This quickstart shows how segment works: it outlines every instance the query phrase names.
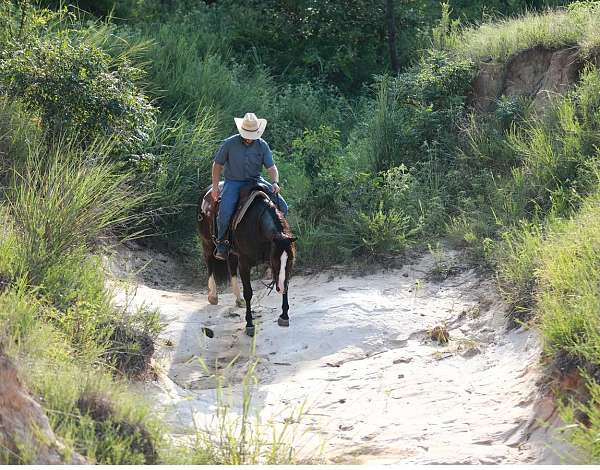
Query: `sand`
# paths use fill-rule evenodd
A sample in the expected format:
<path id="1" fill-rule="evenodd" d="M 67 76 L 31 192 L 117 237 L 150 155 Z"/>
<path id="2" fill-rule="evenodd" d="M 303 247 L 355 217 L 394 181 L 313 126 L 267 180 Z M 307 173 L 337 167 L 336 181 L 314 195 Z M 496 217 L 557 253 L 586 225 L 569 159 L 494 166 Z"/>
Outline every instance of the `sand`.
<path id="1" fill-rule="evenodd" d="M 559 431 L 552 403 L 541 395 L 540 339 L 535 331 L 524 328 L 507 330 L 506 308 L 496 291 L 494 282 L 471 269 L 460 268 L 460 253 L 447 250 L 441 263 L 439 257 L 427 253 L 401 268 L 364 276 L 352 276 L 330 272 L 293 278 L 290 287 L 290 327 L 277 326 L 281 297 L 275 292 L 269 294 L 259 281 L 254 282 L 257 332 L 255 339 L 245 336 L 244 309 L 235 307 L 233 295 L 221 289 L 219 305 L 208 305 L 205 285 L 196 289 L 174 288 L 172 278 L 167 289 L 142 281 L 127 295 L 121 290 L 116 301 L 134 306 L 144 304 L 158 307 L 165 326 L 155 360 L 159 380 L 139 386 L 142 393 L 153 402 L 176 439 L 192 435 L 199 429 L 214 429 L 218 405 L 215 373 L 228 385 L 225 399 L 230 420 L 240 416 L 245 377 L 250 366 L 256 363 L 251 412 L 265 428 L 288 429 L 296 457 L 301 461 L 344 463 L 484 463 L 560 463 L 564 449 L 557 439 Z M 431 339 L 430 332 L 439 325 L 450 334 L 447 345 Z M 215 337 L 205 336 L 208 327 Z"/>

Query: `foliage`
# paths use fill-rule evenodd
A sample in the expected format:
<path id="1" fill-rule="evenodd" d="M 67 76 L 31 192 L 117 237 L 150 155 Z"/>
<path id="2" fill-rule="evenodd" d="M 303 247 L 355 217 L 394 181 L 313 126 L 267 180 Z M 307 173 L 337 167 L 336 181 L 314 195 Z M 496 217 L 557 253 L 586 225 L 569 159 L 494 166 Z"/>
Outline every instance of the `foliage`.
<path id="1" fill-rule="evenodd" d="M 400 208 L 392 208 L 386 211 L 383 208 L 383 202 L 381 202 L 378 210 L 369 214 L 359 213 L 359 218 L 355 221 L 360 238 L 365 247 L 371 254 L 384 253 L 388 252 L 393 253 L 401 252 L 405 248 L 408 243 L 408 238 L 416 232 L 416 229 L 410 230 L 411 221 L 409 216 L 405 215 Z"/>
<path id="2" fill-rule="evenodd" d="M 367 123 L 366 138 L 370 145 L 374 170 L 378 171 L 387 169 L 402 163 L 409 164 L 424 160 L 433 153 L 432 158 L 438 158 L 450 154 L 457 142 L 455 128 L 464 109 L 465 98 L 474 70 L 470 61 L 456 61 L 442 52 L 431 52 L 418 66 L 396 78 L 382 77 L 377 85 L 377 96 L 372 119 Z"/>
<path id="3" fill-rule="evenodd" d="M 304 171 L 307 177 L 313 180 L 323 176 L 324 174 L 334 171 L 339 162 L 339 157 L 341 150 L 340 135 L 339 131 L 327 126 L 321 126 L 317 131 L 305 129 L 303 139 L 295 139 L 292 144 L 295 157 L 301 159 L 303 163 Z"/>
<path id="4" fill-rule="evenodd" d="M 533 44 L 551 47 L 578 45 L 583 60 L 598 47 L 598 2 L 576 2 L 564 9 L 512 18 L 512 13 L 566 2 L 527 0 L 440 3 L 430 0 L 394 3 L 396 15 L 389 19 L 385 1 L 240 1 L 198 2 L 187 0 L 75 1 L 64 9 L 55 1 L 40 1 L 48 10 L 26 1 L 0 0 L 0 150 L 3 229 L 0 236 L 0 328 L 31 389 L 42 398 L 53 428 L 68 446 L 101 463 L 248 463 L 259 454 L 272 463 L 284 461 L 276 451 L 266 456 L 248 446 L 261 444 L 227 427 L 218 437 L 202 434 L 194 450 L 184 451 L 167 445 L 150 413 L 127 395 L 118 378 L 122 366 L 137 367 L 153 347 L 145 341 L 161 329 L 155 312 L 142 311 L 134 317 L 114 308 L 99 258 L 94 253 L 97 240 L 105 235 L 159 234 L 170 250 L 182 250 L 193 263 L 199 258 L 193 213 L 201 189 L 208 184 L 212 156 L 220 140 L 235 131 L 231 118 L 251 111 L 270 120 L 265 136 L 274 150 L 299 247 L 299 263 L 313 266 L 400 253 L 407 247 L 450 233 L 494 269 L 517 321 L 537 312 L 550 353 L 592 367 L 598 366 L 596 250 L 600 100 L 600 76 L 590 67 L 582 73 L 580 86 L 565 98 L 553 100 L 544 116 L 533 116 L 526 100 L 502 97 L 484 119 L 470 112 L 466 98 L 479 61 L 502 61 Z M 401 73 L 390 75 L 388 23 L 396 21 Z M 578 432 L 579 443 L 595 452 L 586 432 Z M 98 415 L 89 402 L 105 403 L 108 414 Z"/>
<path id="5" fill-rule="evenodd" d="M 132 211 L 141 201 L 140 196 L 133 196 L 128 187 L 129 175 L 116 172 L 115 165 L 107 161 L 105 155 L 107 149 L 102 147 L 92 147 L 81 153 L 67 149 L 68 142 L 63 142 L 65 147 L 51 150 L 49 158 L 37 152 L 29 155 L 23 166 L 15 168 L 8 196 L 10 213 L 19 230 L 22 267 L 20 274 L 25 275 L 33 283 L 39 282 L 52 265 L 80 249 L 90 247 L 93 242 L 108 231 L 132 220 Z"/>
<path id="6" fill-rule="evenodd" d="M 85 146 L 100 138 L 114 140 L 114 150 L 126 155 L 140 150 L 145 144 L 154 119 L 154 109 L 134 84 L 140 77 L 140 70 L 126 63 L 117 63 L 104 51 L 84 43 L 78 44 L 59 37 L 48 39 L 34 39 L 23 48 L 16 45 L 0 53 L 0 93 L 19 98 L 28 109 L 40 114 L 44 128 L 56 137 L 68 131 L 72 135 L 77 136 Z"/>
<path id="7" fill-rule="evenodd" d="M 494 217 L 486 216 L 484 210 L 470 206 L 472 221 L 488 219 L 488 226 L 481 229 L 474 223 L 470 224 L 476 244 L 488 240 L 484 253 L 496 269 L 503 292 L 513 308 L 512 319 L 518 322 L 534 319 L 539 322 L 544 338 L 546 354 L 559 365 L 562 374 L 580 366 L 583 371 L 594 372 L 600 363 L 597 309 L 598 305 L 598 243 L 597 239 L 599 210 L 598 123 L 600 75 L 597 69 L 589 67 L 583 71 L 579 85 L 564 98 L 557 99 L 541 118 L 527 115 L 527 119 L 499 134 L 488 134 L 489 141 L 476 134 L 489 128 L 478 129 L 472 136 L 471 147 L 463 157 L 476 165 L 490 166 L 494 169 L 493 184 L 484 194 Z M 586 432 L 575 422 L 571 436 L 593 458 L 598 449 L 587 440 L 591 431 L 598 432 L 594 421 Z M 566 416 L 571 420 L 580 419 L 582 411 L 594 420 L 595 415 L 588 404 L 573 404 Z M 586 378 L 587 387 L 591 390 L 597 389 L 597 376 L 593 373 Z M 488 157 L 499 156 L 499 162 L 492 162 Z M 501 119 L 497 119 L 494 125 L 502 127 Z M 488 237 L 501 239 L 495 242 Z"/>
<path id="8" fill-rule="evenodd" d="M 518 52 L 540 45 L 552 49 L 567 46 L 580 46 L 583 57 L 591 54 L 600 44 L 599 24 L 600 20 L 600 3 L 593 1 L 570 2 L 566 8 L 541 12 L 533 12 L 514 18 L 505 18 L 500 20 L 466 28 L 452 35 L 447 40 L 447 47 L 464 57 L 475 61 L 485 58 L 489 58 L 501 64 Z"/>

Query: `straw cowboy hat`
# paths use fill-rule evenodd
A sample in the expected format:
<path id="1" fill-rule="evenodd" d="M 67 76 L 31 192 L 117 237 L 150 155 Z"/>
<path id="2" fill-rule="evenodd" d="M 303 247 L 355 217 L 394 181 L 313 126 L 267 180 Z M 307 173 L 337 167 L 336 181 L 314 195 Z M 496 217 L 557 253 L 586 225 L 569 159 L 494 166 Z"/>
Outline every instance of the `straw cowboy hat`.
<path id="1" fill-rule="evenodd" d="M 246 139 L 256 140 L 260 138 L 264 131 L 266 127 L 267 123 L 267 119 L 258 119 L 254 113 L 246 113 L 244 118 L 234 118 L 236 125 L 241 136 Z"/>

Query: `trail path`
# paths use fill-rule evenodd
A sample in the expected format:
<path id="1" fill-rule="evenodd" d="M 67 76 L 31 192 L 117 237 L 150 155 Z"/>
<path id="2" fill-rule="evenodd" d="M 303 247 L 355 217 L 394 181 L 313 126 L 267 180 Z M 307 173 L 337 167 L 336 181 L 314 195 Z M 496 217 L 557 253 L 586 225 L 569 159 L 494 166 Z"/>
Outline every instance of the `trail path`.
<path id="1" fill-rule="evenodd" d="M 267 297 L 261 283 L 256 283 L 255 307 L 257 320 L 256 353 L 259 362 L 256 372 L 259 381 L 252 405 L 263 421 L 284 422 L 304 404 L 305 415 L 297 426 L 296 449 L 300 458 L 309 459 L 320 452 L 324 461 L 350 463 L 558 463 L 552 433 L 539 424 L 553 413 L 553 407 L 539 397 L 539 366 L 540 345 L 536 333 L 522 329 L 506 331 L 505 309 L 490 280 L 483 280 L 472 270 L 454 269 L 444 281 L 431 280 L 429 275 L 437 264 L 431 255 L 425 255 L 400 269 L 362 277 L 350 277 L 331 273 L 293 278 L 290 288 L 290 328 L 277 326 L 280 298 L 275 292 Z M 143 390 L 165 414 L 176 435 L 192 434 L 195 423 L 209 426 L 216 409 L 213 371 L 237 358 L 225 372 L 227 382 L 233 385 L 234 415 L 240 412 L 241 381 L 249 364 L 253 341 L 244 334 L 244 309 L 236 308 L 231 293 L 220 294 L 220 305 L 208 305 L 205 293 L 191 293 L 139 285 L 130 304 L 144 303 L 158 306 L 167 326 L 157 358 L 160 379 Z M 450 342 L 442 346 L 428 337 L 432 327 L 445 324 L 450 334 Z M 458 264 L 457 253 L 446 253 L 447 267 Z M 212 340 L 203 334 L 202 327 L 209 327 L 214 333 Z M 211 367 L 208 372 L 200 363 L 200 358 Z"/>

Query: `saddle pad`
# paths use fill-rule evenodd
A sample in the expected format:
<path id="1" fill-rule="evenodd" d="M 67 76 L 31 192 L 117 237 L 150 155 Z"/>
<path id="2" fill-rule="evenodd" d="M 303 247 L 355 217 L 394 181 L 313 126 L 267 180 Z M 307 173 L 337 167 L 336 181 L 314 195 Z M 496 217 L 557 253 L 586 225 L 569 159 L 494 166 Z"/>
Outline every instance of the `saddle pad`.
<path id="1" fill-rule="evenodd" d="M 234 216 L 232 224 L 232 230 L 236 230 L 237 226 L 242 220 L 245 214 L 252 203 L 257 197 L 263 197 L 270 200 L 267 194 L 263 191 L 257 190 L 258 191 L 253 191 L 244 204 L 244 205 L 238 208 Z"/>
<path id="2" fill-rule="evenodd" d="M 201 205 L 201 211 L 204 215 L 211 216 L 212 214 L 213 202 L 211 194 L 212 189 L 212 185 L 211 185 L 204 196 Z M 219 190 L 222 191 L 223 186 L 224 182 L 222 180 L 219 184 Z"/>

